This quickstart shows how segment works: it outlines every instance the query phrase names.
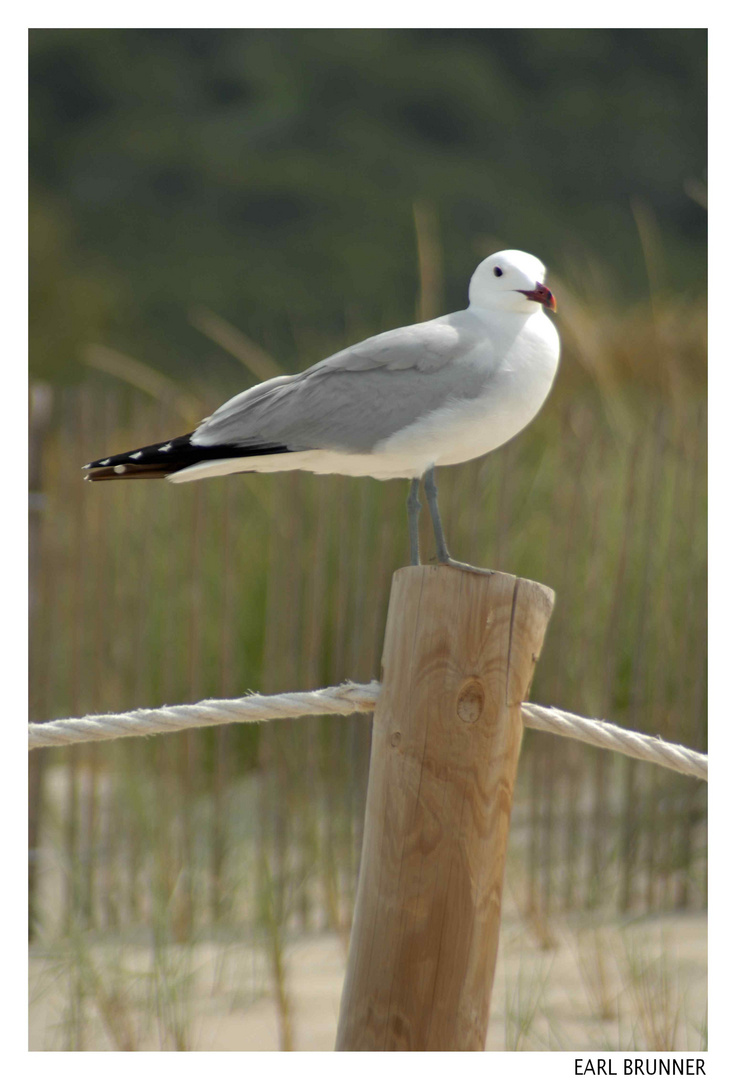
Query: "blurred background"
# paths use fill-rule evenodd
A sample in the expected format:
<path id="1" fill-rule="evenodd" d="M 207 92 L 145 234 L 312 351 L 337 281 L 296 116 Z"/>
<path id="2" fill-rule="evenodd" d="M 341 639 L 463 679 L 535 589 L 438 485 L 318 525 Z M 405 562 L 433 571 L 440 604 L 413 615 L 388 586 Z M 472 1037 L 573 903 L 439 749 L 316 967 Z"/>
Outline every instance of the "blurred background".
<path id="1" fill-rule="evenodd" d="M 30 34 L 30 490 L 31 718 L 35 720 L 378 678 L 391 572 L 408 561 L 404 483 L 301 475 L 227 477 L 181 488 L 163 484 L 82 485 L 80 469 L 87 460 L 186 432 L 228 396 L 274 374 L 293 372 L 373 333 L 466 306 L 468 277 L 483 256 L 508 246 L 531 251 L 548 265 L 564 352 L 556 386 L 535 424 L 497 453 L 437 476 L 450 548 L 459 558 L 548 583 L 558 597 L 532 698 L 706 750 L 706 31 L 695 30 L 33 30 Z M 31 1048 L 36 1049 L 331 1048 L 357 875 L 370 744 L 369 718 L 302 720 L 32 753 L 30 793 Z M 702 1049 L 705 1045 L 706 791 L 697 781 L 540 734 L 526 733 L 512 822 L 504 921 L 488 1049 Z"/>

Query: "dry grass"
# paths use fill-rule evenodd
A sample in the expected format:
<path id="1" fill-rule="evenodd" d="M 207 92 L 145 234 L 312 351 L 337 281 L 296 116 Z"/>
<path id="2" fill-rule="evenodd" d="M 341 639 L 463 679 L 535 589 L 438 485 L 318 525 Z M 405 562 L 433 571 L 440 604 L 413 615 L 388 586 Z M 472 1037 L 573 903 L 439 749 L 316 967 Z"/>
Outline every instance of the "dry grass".
<path id="1" fill-rule="evenodd" d="M 289 999 L 290 1049 L 332 1050 L 346 957 L 337 934 L 290 936 L 283 942 L 282 971 L 275 978 L 269 944 L 233 936 L 166 947 L 164 956 L 137 940 L 114 944 L 89 941 L 83 953 L 35 950 L 30 965 L 32 1050 L 270 1050 L 285 1049 L 282 996 L 285 984 Z M 599 921 L 583 928 L 574 920 L 554 919 L 557 946 L 552 950 L 539 950 L 519 913 L 506 906 L 486 1050 L 529 1051 L 549 1050 L 606 1051 L 707 1050 L 705 916 L 674 916 L 630 926 Z M 604 987 L 594 985 L 598 974 L 582 973 L 578 958 L 596 935 L 610 948 Z"/>

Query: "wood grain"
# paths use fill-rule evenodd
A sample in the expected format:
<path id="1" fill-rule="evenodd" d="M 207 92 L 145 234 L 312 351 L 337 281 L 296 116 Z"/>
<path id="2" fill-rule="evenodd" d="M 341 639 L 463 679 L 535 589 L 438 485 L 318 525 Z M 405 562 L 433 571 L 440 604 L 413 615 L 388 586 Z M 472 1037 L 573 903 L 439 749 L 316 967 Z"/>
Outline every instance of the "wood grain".
<path id="1" fill-rule="evenodd" d="M 375 714 L 361 868 L 337 1038 L 337 1050 L 483 1050 L 497 950 L 507 837 L 522 730 L 520 706 L 527 694 L 555 597 L 545 586 L 504 574 L 485 576 L 441 566 L 405 567 L 394 574 L 384 645 L 382 688 Z"/>

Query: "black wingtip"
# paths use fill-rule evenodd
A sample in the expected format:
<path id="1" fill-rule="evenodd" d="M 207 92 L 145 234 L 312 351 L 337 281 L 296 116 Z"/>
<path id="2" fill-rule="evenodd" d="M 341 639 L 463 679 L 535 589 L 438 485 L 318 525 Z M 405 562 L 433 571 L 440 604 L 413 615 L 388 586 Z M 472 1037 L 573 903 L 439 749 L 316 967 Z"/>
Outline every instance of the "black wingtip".
<path id="1" fill-rule="evenodd" d="M 112 480 L 141 479 L 163 479 L 179 470 L 168 466 L 142 465 L 126 465 L 106 466 L 95 468 L 86 473 L 83 480 L 93 482 Z"/>
<path id="2" fill-rule="evenodd" d="M 249 446 L 226 445 L 204 446 L 192 443 L 192 432 L 170 440 L 89 462 L 81 470 L 86 473 L 84 479 L 90 481 L 128 479 L 164 478 L 200 462 L 228 458 L 244 458 L 290 452 L 287 446 L 266 444 Z"/>

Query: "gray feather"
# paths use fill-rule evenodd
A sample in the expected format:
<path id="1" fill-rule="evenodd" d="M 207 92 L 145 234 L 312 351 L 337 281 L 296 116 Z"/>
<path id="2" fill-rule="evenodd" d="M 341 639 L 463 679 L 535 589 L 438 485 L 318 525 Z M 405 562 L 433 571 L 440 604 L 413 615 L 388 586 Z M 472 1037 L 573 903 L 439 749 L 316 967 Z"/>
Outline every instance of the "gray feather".
<path id="1" fill-rule="evenodd" d="M 383 333 L 331 356 L 298 375 L 280 377 L 261 384 L 228 401 L 199 427 L 192 440 L 199 445 L 233 444 L 244 446 L 271 442 L 286 445 L 292 450 L 327 449 L 358 453 L 371 451 L 376 444 L 454 399 L 475 398 L 489 379 L 487 328 L 469 311 L 463 311 L 428 322 Z M 482 345 L 483 361 L 474 362 L 473 352 Z"/>

